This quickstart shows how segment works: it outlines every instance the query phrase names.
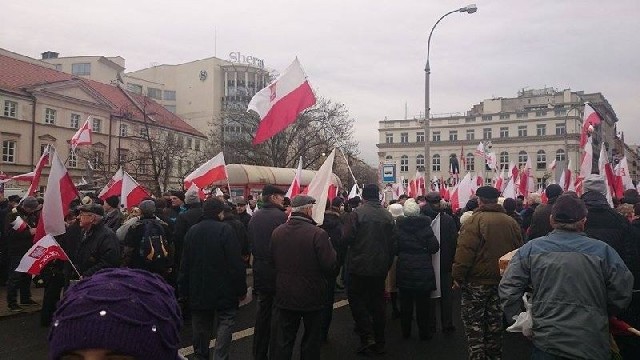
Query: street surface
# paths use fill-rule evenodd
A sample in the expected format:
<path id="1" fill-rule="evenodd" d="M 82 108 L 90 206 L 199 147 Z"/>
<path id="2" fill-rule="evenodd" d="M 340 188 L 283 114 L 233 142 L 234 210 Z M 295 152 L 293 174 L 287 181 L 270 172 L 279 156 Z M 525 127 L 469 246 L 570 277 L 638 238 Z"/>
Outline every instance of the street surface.
<path id="1" fill-rule="evenodd" d="M 418 340 L 415 327 L 410 340 L 404 340 L 401 335 L 399 320 L 388 318 L 386 330 L 387 346 L 387 355 L 374 357 L 380 359 L 401 359 L 405 360 L 420 359 L 436 360 L 441 359 L 461 360 L 466 359 L 466 342 L 459 317 L 459 306 L 455 310 L 454 318 L 457 318 L 457 331 L 451 334 L 438 333 L 428 342 Z M 39 326 L 39 313 L 30 313 L 0 319 L 0 359 L 4 360 L 47 359 L 47 339 L 48 329 Z M 348 304 L 344 300 L 344 294 L 339 294 L 335 304 L 340 307 L 335 309 L 328 342 L 322 348 L 321 359 L 363 359 L 354 353 L 360 342 L 353 331 L 353 322 Z M 251 359 L 251 348 L 255 311 L 255 303 L 253 302 L 240 309 L 237 319 L 234 339 L 237 338 L 232 344 L 230 352 L 231 359 Z M 528 359 L 531 349 L 530 343 L 519 334 L 505 334 L 503 360 Z M 181 352 L 191 359 L 191 333 L 190 324 L 185 324 L 182 331 Z M 294 351 L 294 358 L 299 358 L 299 351 Z"/>

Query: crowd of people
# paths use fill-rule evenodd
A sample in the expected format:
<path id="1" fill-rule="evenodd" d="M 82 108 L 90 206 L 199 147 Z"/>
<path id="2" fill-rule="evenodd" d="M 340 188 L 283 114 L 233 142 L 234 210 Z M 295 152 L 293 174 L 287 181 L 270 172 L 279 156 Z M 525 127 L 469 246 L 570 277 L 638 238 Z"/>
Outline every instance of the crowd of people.
<path id="1" fill-rule="evenodd" d="M 387 311 L 396 319 L 405 339 L 411 338 L 414 318 L 419 341 L 431 341 L 434 332 L 455 333 L 452 305 L 460 293 L 462 322 L 467 340 L 469 359 L 501 359 L 503 332 L 524 309 L 523 294 L 531 292 L 533 359 L 610 359 L 613 353 L 627 360 L 640 357 L 640 341 L 629 332 L 609 324 L 640 325 L 640 195 L 630 189 L 610 207 L 604 177 L 595 174 L 585 178 L 581 197 L 554 184 L 546 186 L 544 200 L 537 194 L 503 200 L 498 190 L 489 186 L 480 187 L 464 207 L 454 212 L 436 191 L 414 199 L 403 195 L 387 204 L 381 201 L 377 184 L 364 185 L 361 197 L 346 199 L 346 194 L 327 202 L 322 226 L 313 221 L 315 199 L 304 194 L 285 199 L 285 190 L 266 184 L 259 199 L 213 197 L 201 202 L 198 193 L 173 191 L 160 198 L 143 200 L 136 209 L 123 213 L 116 196 L 102 200 L 89 196 L 74 204 L 67 220 L 67 232 L 57 238 L 72 262 L 54 261 L 40 274 L 46 286 L 41 315 L 42 326 L 51 326 L 50 341 L 51 359 L 59 359 L 64 355 L 86 356 L 87 351 L 113 352 L 137 358 L 178 359 L 179 329 L 186 318 L 191 324 L 195 359 L 228 359 L 239 303 L 248 295 L 246 268 L 252 268 L 256 310 L 252 352 L 255 359 L 291 359 L 301 321 L 304 325 L 300 353 L 301 359 L 319 359 L 323 343 L 329 341 L 335 291 L 345 289 L 360 345 L 355 351 L 362 356 L 376 356 L 386 353 Z M 35 304 L 30 293 L 31 275 L 12 271 L 31 245 L 42 202 L 33 197 L 7 199 L 0 204 L 0 216 L 6 220 L 1 237 L 6 272 L 8 306 L 12 312 Z M 499 273 L 499 259 L 509 253 L 514 254 L 504 274 Z M 131 340 L 145 338 L 149 345 L 132 347 Z M 15 228 L 15 218 L 21 217 L 28 226 Z M 215 334 L 216 342 L 210 355 L 210 339 Z M 73 337 L 79 330 L 88 336 Z"/>

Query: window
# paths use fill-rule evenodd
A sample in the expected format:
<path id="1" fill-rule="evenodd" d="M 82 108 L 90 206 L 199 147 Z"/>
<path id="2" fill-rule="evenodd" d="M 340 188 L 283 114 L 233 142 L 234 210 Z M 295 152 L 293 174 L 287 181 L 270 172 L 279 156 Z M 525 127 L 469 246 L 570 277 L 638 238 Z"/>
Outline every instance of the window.
<path id="1" fill-rule="evenodd" d="M 456 130 L 454 130 L 449 132 L 449 140 L 452 141 L 457 141 L 458 139 L 458 135 Z"/>
<path id="2" fill-rule="evenodd" d="M 385 135 L 386 139 L 386 143 L 391 144 L 393 143 L 393 133 L 386 133 Z"/>
<path id="3" fill-rule="evenodd" d="M 175 101 L 176 99 L 176 91 L 166 90 L 163 92 L 164 100 L 168 100 Z"/>
<path id="4" fill-rule="evenodd" d="M 402 178 L 402 183 L 405 189 L 408 187 L 409 183 L 409 179 L 405 179 L 407 178 L 403 179 Z"/>
<path id="5" fill-rule="evenodd" d="M 128 135 L 128 125 L 126 124 L 120 124 L 119 129 L 119 136 L 122 137 L 127 137 Z"/>
<path id="6" fill-rule="evenodd" d="M 154 99 L 161 100 L 162 98 L 162 91 L 161 89 L 153 88 L 149 87 L 147 90 L 147 95 L 152 98 Z"/>
<path id="7" fill-rule="evenodd" d="M 563 108 L 559 108 L 554 110 L 554 115 L 557 116 L 561 116 L 566 114 L 567 112 L 567 110 Z"/>
<path id="8" fill-rule="evenodd" d="M 465 123 L 469 123 L 477 121 L 476 120 L 476 118 L 474 117 L 466 117 L 465 119 Z"/>
<path id="9" fill-rule="evenodd" d="M 73 150 L 72 152 L 70 148 L 69 150 L 69 154 L 68 158 L 67 165 L 69 168 L 76 168 L 77 166 L 77 155 Z"/>
<path id="10" fill-rule="evenodd" d="M 15 118 L 17 115 L 17 102 L 12 101 L 8 100 L 5 100 L 4 105 L 4 116 L 7 117 Z"/>
<path id="11" fill-rule="evenodd" d="M 404 132 L 400 134 L 400 143 L 408 143 L 408 133 L 406 132 Z"/>
<path id="12" fill-rule="evenodd" d="M 139 161 L 138 168 L 138 170 L 137 168 L 139 174 L 146 174 L 147 172 L 147 164 L 145 163 L 145 159 L 140 159 Z"/>
<path id="13" fill-rule="evenodd" d="M 537 118 L 538 117 L 542 117 L 547 115 L 547 111 L 545 110 L 539 110 L 535 112 Z"/>
<path id="14" fill-rule="evenodd" d="M 424 155 L 419 154 L 419 155 L 416 156 L 416 167 L 424 167 L 425 165 L 425 161 Z"/>
<path id="15" fill-rule="evenodd" d="M 425 139 L 424 132 L 417 132 L 416 137 L 416 142 L 420 143 L 425 141 Z"/>
<path id="16" fill-rule="evenodd" d="M 45 111 L 45 124 L 55 124 L 56 116 L 56 110 L 50 108 L 46 108 Z"/>
<path id="17" fill-rule="evenodd" d="M 466 170 L 469 171 L 475 171 L 475 157 L 473 153 L 468 153 L 465 158 L 466 166 Z"/>
<path id="18" fill-rule="evenodd" d="M 483 139 L 491 139 L 492 137 L 492 129 L 490 128 L 484 128 L 483 131 Z"/>
<path id="19" fill-rule="evenodd" d="M 519 152 L 518 157 L 518 164 L 519 166 L 523 166 L 526 164 L 528 157 L 528 155 L 526 151 L 523 150 Z"/>
<path id="20" fill-rule="evenodd" d="M 75 75 L 81 75 L 79 76 L 86 75 L 90 75 L 91 73 L 91 64 L 89 63 L 75 63 L 77 64 L 72 64 L 72 74 Z"/>
<path id="21" fill-rule="evenodd" d="M 164 108 L 171 112 L 175 114 L 176 112 L 176 106 L 174 105 L 164 105 Z"/>
<path id="22" fill-rule="evenodd" d="M 475 138 L 475 130 L 471 129 L 467 129 L 469 130 L 466 130 L 466 140 L 474 140 Z"/>
<path id="23" fill-rule="evenodd" d="M 544 178 L 536 178 L 536 184 L 537 188 L 544 188 Z"/>
<path id="24" fill-rule="evenodd" d="M 104 162 L 103 163 L 104 157 L 104 153 L 100 151 L 95 151 L 94 154 L 94 168 L 98 168 L 103 166 Z"/>
<path id="25" fill-rule="evenodd" d="M 391 162 L 393 159 L 394 158 L 390 155 L 387 155 L 385 158 L 385 159 L 387 162 Z"/>
<path id="26" fill-rule="evenodd" d="M 440 171 L 441 164 L 440 160 L 440 155 L 438 154 L 434 154 L 432 157 L 432 171 Z"/>
<path id="27" fill-rule="evenodd" d="M 55 64 L 55 70 L 60 71 L 62 71 L 62 64 Z"/>
<path id="28" fill-rule="evenodd" d="M 124 164 L 127 162 L 127 153 L 121 150 L 120 148 L 119 152 L 118 157 L 118 163 L 119 165 Z"/>
<path id="29" fill-rule="evenodd" d="M 556 123 L 555 129 L 556 127 L 555 134 L 558 135 L 564 135 L 566 132 L 566 127 L 564 123 Z"/>
<path id="30" fill-rule="evenodd" d="M 519 112 L 517 113 L 516 114 L 517 118 L 520 119 L 527 118 L 528 116 L 528 112 Z"/>
<path id="31" fill-rule="evenodd" d="M 193 139 L 189 137 L 187 137 L 187 147 L 188 149 L 192 149 L 193 145 Z"/>
<path id="32" fill-rule="evenodd" d="M 509 164 L 509 153 L 504 151 L 500 153 L 499 158 L 499 165 L 500 169 L 507 168 L 508 168 Z"/>
<path id="33" fill-rule="evenodd" d="M 400 165 L 400 171 L 403 172 L 407 172 L 408 170 L 408 157 L 407 155 L 403 155 L 401 156 Z"/>
<path id="34" fill-rule="evenodd" d="M 137 84 L 127 83 L 127 90 L 134 93 L 139 94 L 141 95 L 143 91 L 143 87 L 142 86 Z"/>
<path id="35" fill-rule="evenodd" d="M 80 116 L 79 114 L 73 114 L 72 112 L 70 120 L 70 127 L 73 129 L 77 129 L 79 128 Z"/>
<path id="36" fill-rule="evenodd" d="M 536 132 L 537 136 L 545 136 L 546 134 L 546 125 L 544 124 L 540 124 L 536 125 Z"/>
<path id="37" fill-rule="evenodd" d="M 562 149 L 558 149 L 556 152 L 556 158 L 555 156 L 556 161 L 565 161 L 565 151 Z"/>
<path id="38" fill-rule="evenodd" d="M 441 132 L 439 131 L 436 131 L 432 132 L 432 141 L 435 142 L 440 142 L 441 140 Z"/>
<path id="39" fill-rule="evenodd" d="M 509 128 L 507 127 L 501 127 L 500 130 L 500 138 L 505 138 L 509 137 Z"/>
<path id="40" fill-rule="evenodd" d="M 147 139 L 149 135 L 148 133 L 148 129 L 146 127 L 142 126 L 139 130 L 139 136 L 143 138 L 143 139 Z"/>
<path id="41" fill-rule="evenodd" d="M 488 121 L 492 120 L 492 115 L 483 115 L 482 118 L 483 121 Z"/>
<path id="42" fill-rule="evenodd" d="M 2 157 L 2 161 L 8 163 L 13 163 L 15 162 L 16 142 L 12 140 L 5 140 L 3 142 Z"/>
<path id="43" fill-rule="evenodd" d="M 510 119 L 510 114 L 500 114 L 500 118 L 501 120 Z"/>
<path id="44" fill-rule="evenodd" d="M 101 119 L 93 118 L 92 119 L 92 131 L 97 133 L 101 132 Z"/>
<path id="45" fill-rule="evenodd" d="M 539 170 L 543 170 L 546 169 L 546 154 L 544 150 L 539 150 L 537 153 L 536 161 L 537 163 L 537 167 L 535 167 Z"/>
<path id="46" fill-rule="evenodd" d="M 518 137 L 526 137 L 527 135 L 527 126 L 525 125 L 521 126 L 518 126 Z"/>
<path id="47" fill-rule="evenodd" d="M 195 149 L 196 151 L 200 151 L 201 144 L 199 139 L 195 139 Z"/>

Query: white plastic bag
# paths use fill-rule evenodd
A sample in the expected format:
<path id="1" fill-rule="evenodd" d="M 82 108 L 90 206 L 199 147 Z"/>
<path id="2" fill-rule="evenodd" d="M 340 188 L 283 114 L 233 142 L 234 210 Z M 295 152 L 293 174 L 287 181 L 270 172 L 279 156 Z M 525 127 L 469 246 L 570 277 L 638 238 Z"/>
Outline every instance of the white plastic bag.
<path id="1" fill-rule="evenodd" d="M 250 303 L 253 299 L 253 291 L 252 287 L 248 287 L 247 290 L 246 298 L 239 302 L 239 307 L 245 306 L 246 305 Z"/>
<path id="2" fill-rule="evenodd" d="M 522 332 L 524 336 L 528 337 L 532 337 L 532 315 L 531 311 L 532 306 L 531 299 L 531 294 L 527 292 L 522 297 L 524 305 L 526 310 L 518 315 L 513 317 L 515 323 L 507 328 L 507 331 L 512 332 Z"/>

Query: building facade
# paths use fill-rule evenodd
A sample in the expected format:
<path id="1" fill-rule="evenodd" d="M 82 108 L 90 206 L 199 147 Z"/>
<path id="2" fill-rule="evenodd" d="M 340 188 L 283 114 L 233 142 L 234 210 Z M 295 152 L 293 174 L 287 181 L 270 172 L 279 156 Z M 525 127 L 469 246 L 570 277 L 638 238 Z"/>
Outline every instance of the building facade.
<path id="1" fill-rule="evenodd" d="M 603 143 L 610 157 L 616 136 L 616 124 L 618 120 L 613 109 L 601 93 L 586 94 L 569 90 L 558 91 L 551 88 L 535 90 L 522 90 L 514 98 L 497 98 L 485 100 L 475 105 L 463 115 L 432 117 L 430 121 L 430 132 L 425 138 L 424 119 L 385 120 L 379 122 L 379 134 L 378 153 L 380 163 L 395 164 L 397 179 L 404 178 L 405 183 L 426 166 L 430 168 L 431 176 L 446 180 L 451 177 L 450 170 L 452 164 L 458 162 L 461 174 L 468 172 L 483 177 L 488 185 L 495 175 L 486 166 L 483 158 L 474 154 L 477 147 L 482 141 L 486 149 L 496 154 L 498 168 L 506 168 L 510 162 L 522 166 L 530 159 L 539 186 L 553 178 L 557 179 L 561 170 L 567 166 L 569 161 L 574 171 L 578 169 L 580 160 L 579 141 L 585 101 L 591 103 L 605 120 L 594 137 L 594 148 Z M 424 140 L 430 141 L 430 156 L 425 159 Z M 556 159 L 558 166 L 554 172 L 547 168 Z M 597 156 L 593 157 L 597 169 Z"/>

